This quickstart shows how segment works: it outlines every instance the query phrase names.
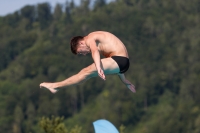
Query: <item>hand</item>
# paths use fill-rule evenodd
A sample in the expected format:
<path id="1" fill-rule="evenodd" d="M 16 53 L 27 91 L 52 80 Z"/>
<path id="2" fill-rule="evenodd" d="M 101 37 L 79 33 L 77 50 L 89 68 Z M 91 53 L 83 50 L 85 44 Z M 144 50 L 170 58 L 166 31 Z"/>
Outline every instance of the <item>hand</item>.
<path id="1" fill-rule="evenodd" d="M 104 71 L 101 69 L 98 70 L 98 74 L 103 80 L 107 80 L 105 78 Z"/>
<path id="2" fill-rule="evenodd" d="M 53 83 L 44 83 L 46 82 L 40 84 L 40 88 L 44 88 L 42 87 L 46 88 L 53 93 L 55 93 L 59 90 L 56 90 L 54 86 L 56 85 Z"/>
<path id="3" fill-rule="evenodd" d="M 126 85 L 128 89 L 129 88 L 133 93 L 136 93 L 135 86 L 132 84 L 128 84 Z"/>

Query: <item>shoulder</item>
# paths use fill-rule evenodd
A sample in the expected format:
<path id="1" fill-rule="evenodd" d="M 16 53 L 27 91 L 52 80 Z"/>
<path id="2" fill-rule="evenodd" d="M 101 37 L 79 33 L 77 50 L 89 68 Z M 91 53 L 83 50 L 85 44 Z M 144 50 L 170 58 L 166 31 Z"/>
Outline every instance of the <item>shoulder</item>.
<path id="1" fill-rule="evenodd" d="M 85 38 L 85 42 L 87 46 L 91 47 L 92 45 L 96 45 L 96 40 L 98 40 L 98 36 L 97 33 L 93 32 L 91 33 L 86 36 L 85 36 L 84 40 Z"/>
<path id="2" fill-rule="evenodd" d="M 90 40 L 91 39 L 95 40 L 99 40 L 99 41 L 103 39 L 106 39 L 104 38 L 108 35 L 105 34 L 109 34 L 107 32 L 103 31 L 97 31 L 89 33 L 87 37 L 89 37 L 86 39 Z"/>
<path id="3" fill-rule="evenodd" d="M 96 41 L 97 40 L 99 35 L 97 34 L 100 34 L 96 32 L 92 32 L 88 34 L 85 38 L 86 43 L 90 43 L 92 41 Z"/>

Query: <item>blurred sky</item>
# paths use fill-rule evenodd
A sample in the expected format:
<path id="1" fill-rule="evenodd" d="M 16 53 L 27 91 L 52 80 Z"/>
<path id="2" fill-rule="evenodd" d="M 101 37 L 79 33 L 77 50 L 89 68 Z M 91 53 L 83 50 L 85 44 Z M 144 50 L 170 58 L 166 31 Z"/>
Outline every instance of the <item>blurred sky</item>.
<path id="1" fill-rule="evenodd" d="M 56 3 L 65 4 L 67 0 L 5 0 L 0 0 L 0 16 L 4 16 L 8 14 L 13 13 L 18 10 L 19 10 L 23 7 L 27 5 L 35 5 L 39 3 L 49 2 L 52 7 L 55 7 Z M 74 0 L 75 4 L 78 5 L 80 4 L 80 0 Z M 107 2 L 110 2 L 115 0 L 107 0 Z M 96 0 L 90 0 L 93 2 Z M 68 0 L 68 1 L 72 1 L 70 0 Z"/>

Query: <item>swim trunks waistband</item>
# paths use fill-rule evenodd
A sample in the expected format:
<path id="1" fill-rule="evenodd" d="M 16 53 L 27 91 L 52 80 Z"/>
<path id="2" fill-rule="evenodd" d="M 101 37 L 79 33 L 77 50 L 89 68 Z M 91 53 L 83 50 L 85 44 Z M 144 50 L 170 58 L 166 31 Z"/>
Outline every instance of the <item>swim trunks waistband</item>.
<path id="1" fill-rule="evenodd" d="M 112 59 L 115 60 L 118 65 L 120 69 L 120 73 L 124 73 L 129 69 L 130 61 L 129 63 L 129 58 L 121 56 L 111 56 Z"/>

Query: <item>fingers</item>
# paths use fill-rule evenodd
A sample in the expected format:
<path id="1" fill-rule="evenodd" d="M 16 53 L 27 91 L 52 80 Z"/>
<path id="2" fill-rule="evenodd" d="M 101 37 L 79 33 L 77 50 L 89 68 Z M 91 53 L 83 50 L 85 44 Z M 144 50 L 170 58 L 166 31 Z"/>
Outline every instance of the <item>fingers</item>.
<path id="1" fill-rule="evenodd" d="M 103 74 L 99 74 L 100 78 L 103 78 L 101 79 L 106 80 L 105 77 L 105 75 Z"/>
<path id="2" fill-rule="evenodd" d="M 104 80 L 106 80 L 105 75 L 103 73 L 102 78 Z"/>
<path id="3" fill-rule="evenodd" d="M 104 81 L 105 80 L 105 76 L 103 70 L 102 73 L 101 77 Z"/>
<path id="4" fill-rule="evenodd" d="M 104 72 L 101 68 L 98 72 L 98 75 L 104 80 L 106 80 Z"/>

